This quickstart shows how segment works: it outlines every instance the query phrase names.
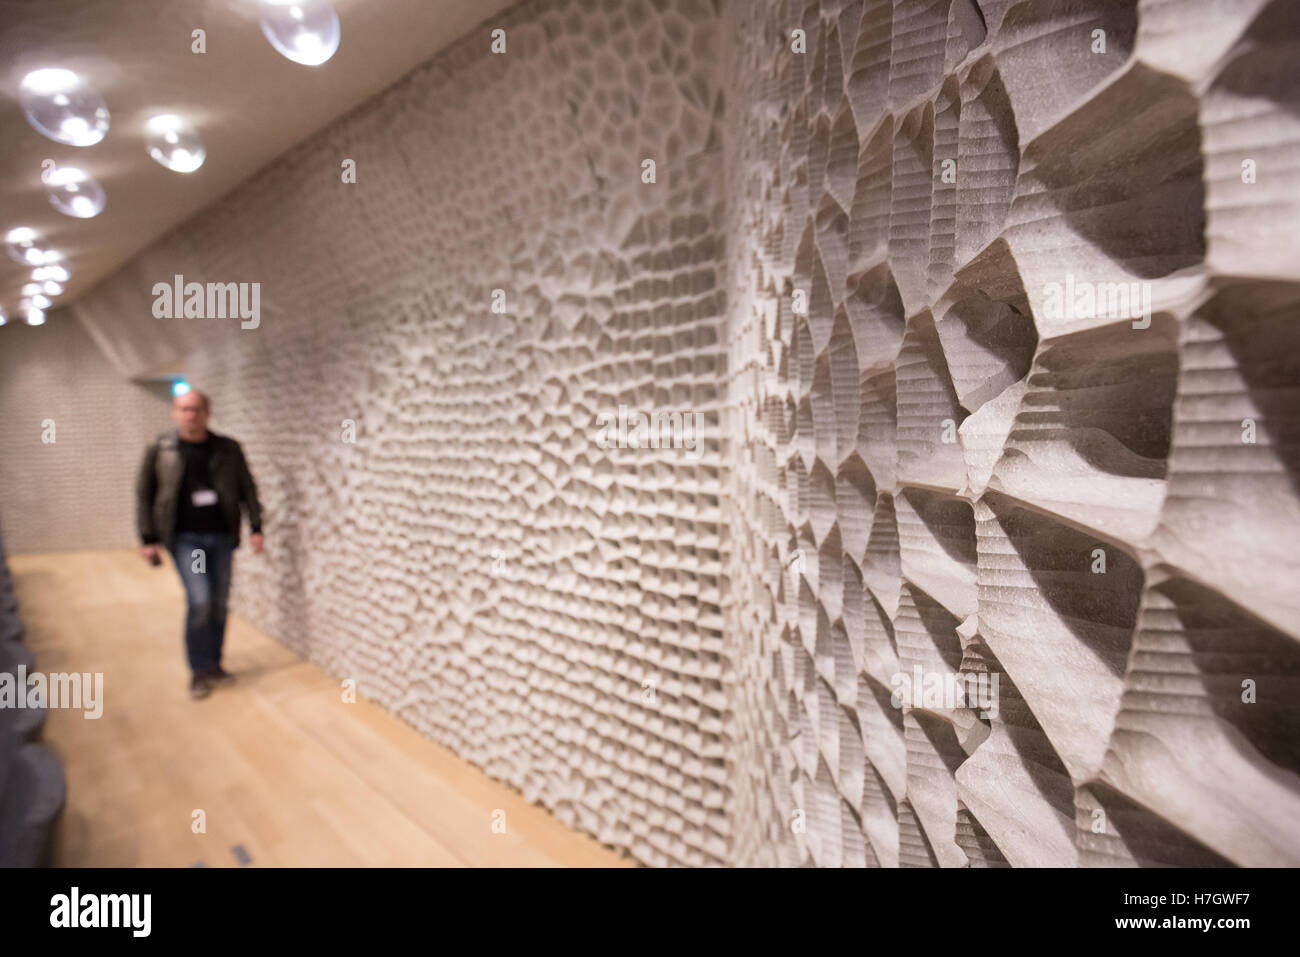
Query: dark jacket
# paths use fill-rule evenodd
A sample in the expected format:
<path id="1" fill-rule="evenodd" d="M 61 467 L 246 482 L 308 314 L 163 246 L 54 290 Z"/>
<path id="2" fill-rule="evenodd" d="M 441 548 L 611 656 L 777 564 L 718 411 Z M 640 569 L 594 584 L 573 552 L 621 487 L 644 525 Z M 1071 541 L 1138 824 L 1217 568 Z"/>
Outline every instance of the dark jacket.
<path id="1" fill-rule="evenodd" d="M 161 544 L 170 550 L 175 539 L 178 501 L 184 474 L 184 459 L 180 449 L 178 432 L 174 430 L 163 434 L 147 448 L 139 470 L 136 487 L 138 532 L 144 544 Z M 261 532 L 261 508 L 254 481 L 239 443 L 232 439 L 209 431 L 212 447 L 209 463 L 211 483 L 218 496 L 218 505 L 228 532 L 234 536 L 237 548 L 240 538 L 241 504 L 247 512 L 252 533 Z"/>

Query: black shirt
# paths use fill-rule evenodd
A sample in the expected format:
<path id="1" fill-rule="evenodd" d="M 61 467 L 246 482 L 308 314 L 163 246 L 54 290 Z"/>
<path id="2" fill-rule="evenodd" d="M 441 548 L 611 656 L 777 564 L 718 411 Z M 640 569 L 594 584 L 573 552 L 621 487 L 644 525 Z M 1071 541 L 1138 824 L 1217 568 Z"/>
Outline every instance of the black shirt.
<path id="1" fill-rule="evenodd" d="M 201 532 L 227 532 L 211 481 L 209 463 L 213 445 L 209 434 L 202 442 L 191 442 L 180 439 L 178 445 L 184 461 L 184 471 L 177 508 L 176 531 Z M 211 504 L 197 505 L 193 502 L 195 492 L 208 493 L 200 499 L 211 499 Z"/>

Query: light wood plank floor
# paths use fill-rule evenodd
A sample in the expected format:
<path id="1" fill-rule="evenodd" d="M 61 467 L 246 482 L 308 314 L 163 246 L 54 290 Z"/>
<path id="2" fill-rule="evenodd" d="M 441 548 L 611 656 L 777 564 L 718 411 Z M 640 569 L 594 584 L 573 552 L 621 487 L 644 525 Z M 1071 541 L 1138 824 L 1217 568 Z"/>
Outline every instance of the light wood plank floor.
<path id="1" fill-rule="evenodd" d="M 184 603 L 180 583 L 169 561 L 151 568 L 133 551 L 9 556 L 29 643 L 39 672 L 104 672 L 103 716 L 89 721 L 79 710 L 51 709 L 43 739 L 62 759 L 68 782 L 68 802 L 56 838 L 55 864 L 66 866 L 557 866 L 633 866 L 630 861 L 560 821 L 370 702 L 342 703 L 339 683 L 234 615 L 228 624 L 224 664 L 239 680 L 198 702 L 190 700 L 181 631 Z M 493 810 L 505 810 L 506 833 L 492 833 Z M 206 833 L 192 833 L 194 810 L 206 815 Z M 239 551 L 237 565 L 255 560 Z"/>

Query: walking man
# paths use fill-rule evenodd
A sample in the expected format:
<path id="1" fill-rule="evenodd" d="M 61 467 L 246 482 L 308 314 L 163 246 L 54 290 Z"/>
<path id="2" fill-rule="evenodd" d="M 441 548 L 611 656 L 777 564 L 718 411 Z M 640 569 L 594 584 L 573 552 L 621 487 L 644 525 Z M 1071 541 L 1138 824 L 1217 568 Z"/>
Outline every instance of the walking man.
<path id="1" fill-rule="evenodd" d="M 185 630 L 186 651 L 192 674 L 190 693 L 196 700 L 207 696 L 215 684 L 226 684 L 234 679 L 221 665 L 233 553 L 240 543 L 241 507 L 247 512 L 251 531 L 250 540 L 254 554 L 262 553 L 261 510 L 255 484 L 238 441 L 207 430 L 210 407 L 208 397 L 196 389 L 174 398 L 172 414 L 178 429 L 165 433 L 146 449 L 137 480 L 137 521 L 144 557 L 153 565 L 161 564 L 159 546 L 169 551 L 184 586 L 187 603 Z"/>

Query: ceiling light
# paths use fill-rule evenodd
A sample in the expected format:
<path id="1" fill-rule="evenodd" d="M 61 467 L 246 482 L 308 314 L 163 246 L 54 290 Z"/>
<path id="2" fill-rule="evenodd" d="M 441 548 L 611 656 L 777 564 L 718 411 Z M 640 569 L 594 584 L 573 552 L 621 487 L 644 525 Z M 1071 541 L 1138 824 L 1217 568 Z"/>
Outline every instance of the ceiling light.
<path id="1" fill-rule="evenodd" d="M 110 120 L 108 109 L 98 92 L 74 72 L 65 69 L 49 68 L 30 72 L 23 79 L 20 89 L 20 101 L 29 122 L 39 132 L 55 141 L 75 146 L 91 146 L 101 141 L 109 128 Z"/>
<path id="2" fill-rule="evenodd" d="M 42 285 L 42 290 L 45 294 L 53 296 L 61 295 L 64 291 L 64 287 L 59 283 L 51 280 L 45 281 Z"/>
<path id="3" fill-rule="evenodd" d="M 70 277 L 68 270 L 64 267 L 60 265 L 46 265 L 35 268 L 32 272 L 31 278 L 39 282 L 49 280 L 53 280 L 57 282 L 67 282 Z"/>
<path id="4" fill-rule="evenodd" d="M 31 296 L 29 300 L 32 306 L 34 306 L 40 309 L 45 309 L 49 307 L 52 301 L 42 294 L 37 294 L 32 296 Z"/>
<path id="5" fill-rule="evenodd" d="M 340 41 L 340 27 L 338 18 L 329 0 L 259 0 L 262 31 L 273 47 L 285 57 L 298 63 L 312 66 L 322 64 L 331 58 L 337 49 Z"/>
<path id="6" fill-rule="evenodd" d="M 23 314 L 26 321 L 29 325 L 41 325 L 45 320 L 45 314 L 44 307 L 32 298 L 23 298 L 19 304 L 19 311 Z"/>
<path id="7" fill-rule="evenodd" d="M 105 206 L 106 198 L 103 189 L 93 177 L 78 168 L 70 167 L 60 167 L 43 176 L 48 199 L 55 208 L 67 215 L 79 218 L 90 218 L 99 214 Z"/>
<path id="8" fill-rule="evenodd" d="M 154 160 L 169 169 L 180 172 L 191 172 L 199 168 L 204 162 L 206 153 L 198 134 L 192 125 L 182 117 L 174 114 L 160 114 L 152 117 L 145 123 L 145 138 L 147 151 Z"/>
<path id="9" fill-rule="evenodd" d="M 2 307 L 0 307 L 0 327 L 7 323 L 7 317 Z"/>
<path id="10" fill-rule="evenodd" d="M 61 258 L 60 254 L 48 249 L 40 242 L 39 235 L 30 227 L 18 227 L 8 231 L 5 235 L 5 249 L 10 258 L 16 261 L 33 267 L 47 265 Z"/>

